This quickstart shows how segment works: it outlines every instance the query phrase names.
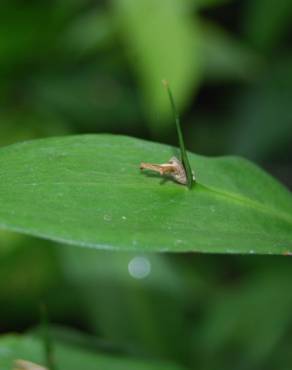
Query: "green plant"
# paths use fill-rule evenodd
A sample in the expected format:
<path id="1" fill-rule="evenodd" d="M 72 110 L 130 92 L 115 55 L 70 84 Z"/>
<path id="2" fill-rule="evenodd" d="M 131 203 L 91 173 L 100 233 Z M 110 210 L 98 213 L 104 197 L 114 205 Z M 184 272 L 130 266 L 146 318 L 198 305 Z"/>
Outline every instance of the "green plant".
<path id="1" fill-rule="evenodd" d="M 43 365 L 47 363 L 39 321 L 39 303 L 45 301 L 51 322 L 50 335 L 56 354 L 56 370 L 87 369 L 136 369 L 261 370 L 291 370 L 292 319 L 291 218 L 291 192 L 257 166 L 241 158 L 216 156 L 236 154 L 254 161 L 291 189 L 291 101 L 292 97 L 291 50 L 291 0 L 249 0 L 106 0 L 40 1 L 2 0 L 0 7 L 0 173 L 0 369 L 10 369 L 17 358 Z M 198 182 L 189 190 L 165 177 L 141 173 L 139 166 L 141 161 L 166 162 L 174 155 L 180 159 L 177 140 L 167 97 L 159 82 L 165 77 L 170 77 L 183 125 L 187 149 L 203 155 L 188 154 Z M 33 141 L 6 147 L 27 140 Z M 100 135 L 103 131 L 114 135 Z"/>
<path id="2" fill-rule="evenodd" d="M 184 187 L 156 176 L 148 176 L 139 172 L 139 164 L 146 159 L 153 163 L 170 158 L 177 149 L 172 147 L 120 136 L 102 135 L 86 135 L 38 140 L 10 146 L 0 150 L 1 177 L 0 192 L 0 224 L 2 228 L 71 244 L 106 249 L 141 251 L 191 251 L 233 253 L 264 253 L 281 254 L 291 252 L 292 220 L 291 216 L 292 200 L 291 193 L 271 177 L 249 162 L 235 157 L 217 158 L 211 159 L 190 154 L 190 162 L 197 175 L 197 185 L 189 191 Z"/>

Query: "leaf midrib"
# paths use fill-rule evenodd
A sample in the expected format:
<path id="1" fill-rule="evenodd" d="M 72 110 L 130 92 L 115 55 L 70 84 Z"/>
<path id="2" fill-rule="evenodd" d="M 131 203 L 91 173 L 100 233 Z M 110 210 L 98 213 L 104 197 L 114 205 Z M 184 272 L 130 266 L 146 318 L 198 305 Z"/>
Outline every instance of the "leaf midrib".
<path id="1" fill-rule="evenodd" d="M 207 186 L 197 182 L 194 187 L 193 192 L 198 186 L 200 190 L 209 192 L 216 195 L 237 203 L 243 204 L 244 206 L 252 208 L 258 211 L 266 213 L 272 215 L 277 218 L 285 221 L 292 225 L 292 217 L 285 212 L 280 211 L 274 208 L 268 206 L 257 201 L 253 199 L 242 196 L 232 192 L 222 191 L 221 189 L 217 189 L 210 186 Z M 31 186 L 35 187 L 42 184 L 49 185 L 59 185 L 90 186 L 97 186 L 102 185 L 101 181 L 97 182 L 43 182 L 23 183 L 20 185 L 27 186 Z M 134 184 L 127 183 L 127 184 L 118 183 L 118 186 L 127 186 L 131 185 L 134 186 Z M 144 188 L 147 186 L 139 183 L 139 187 L 143 186 Z M 150 184 L 147 184 L 148 189 Z M 113 182 L 111 186 L 115 185 Z M 154 185 L 157 186 L 157 184 Z"/>
<path id="2" fill-rule="evenodd" d="M 233 201 L 236 202 L 240 203 L 262 212 L 270 214 L 289 223 L 292 228 L 292 217 L 288 214 L 286 213 L 270 207 L 252 199 L 243 196 L 239 196 L 239 195 L 231 192 L 227 192 L 213 188 L 212 187 L 203 185 L 204 184 L 197 183 L 197 185 L 201 187 L 201 190 L 210 192 Z"/>

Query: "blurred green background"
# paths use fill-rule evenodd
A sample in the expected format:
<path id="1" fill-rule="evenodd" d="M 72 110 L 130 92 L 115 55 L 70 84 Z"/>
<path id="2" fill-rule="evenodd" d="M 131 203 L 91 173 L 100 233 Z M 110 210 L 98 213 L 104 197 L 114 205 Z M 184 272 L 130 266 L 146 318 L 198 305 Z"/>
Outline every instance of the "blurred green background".
<path id="1" fill-rule="evenodd" d="M 292 189 L 292 0 L 111 0 L 59 0 L 44 2 L 33 0 L 2 0 L 0 6 L 0 146 L 24 140 L 50 136 L 106 132 L 129 135 L 177 145 L 177 141 L 167 96 L 161 84 L 163 77 L 170 81 L 181 116 L 188 149 L 202 155 L 242 155 L 258 163 Z M 0 236 L 0 329 L 2 333 L 27 330 L 39 325 L 39 302 L 47 302 L 49 314 L 59 336 L 74 339 L 78 330 L 89 336 L 89 342 L 98 350 L 122 353 L 150 359 L 169 359 L 192 369 L 208 370 L 215 369 L 292 369 L 292 262 L 289 256 L 220 256 L 189 254 L 136 256 L 132 254 L 105 252 L 61 245 L 1 231 Z"/>

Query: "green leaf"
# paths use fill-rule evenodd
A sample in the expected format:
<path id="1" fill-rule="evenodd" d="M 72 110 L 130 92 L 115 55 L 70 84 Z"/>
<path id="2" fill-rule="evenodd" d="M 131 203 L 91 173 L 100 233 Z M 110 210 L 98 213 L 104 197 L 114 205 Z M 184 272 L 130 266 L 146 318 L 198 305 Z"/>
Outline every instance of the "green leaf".
<path id="1" fill-rule="evenodd" d="M 231 253 L 281 253 L 292 252 L 292 200 L 291 193 L 266 173 L 248 161 L 237 157 L 207 158 L 189 153 L 189 159 L 197 177 L 197 184 L 191 191 L 171 180 L 167 181 L 159 176 L 147 175 L 139 171 L 140 162 L 147 161 L 155 163 L 169 159 L 178 149 L 168 146 L 127 137 L 110 135 L 85 135 L 45 139 L 18 144 L 0 149 L 0 227 L 66 243 L 97 248 L 140 251 L 193 251 Z"/>
<path id="2" fill-rule="evenodd" d="M 214 83 L 214 81 L 221 81 L 232 80 L 251 81 L 263 67 L 263 63 L 259 56 L 250 48 L 231 34 L 227 32 L 216 24 L 202 20 L 200 23 L 201 28 L 202 46 L 202 55 L 204 70 L 204 78 Z"/>
<path id="3" fill-rule="evenodd" d="M 57 368 L 63 370 L 78 370 L 82 369 L 93 370 L 152 370 L 178 370 L 182 368 L 168 364 L 155 363 L 150 361 L 142 361 L 121 357 L 106 355 L 83 349 L 67 344 L 55 343 L 55 355 Z M 0 338 L 0 370 L 5 370 L 12 369 L 13 364 L 16 359 L 20 359 L 36 363 L 40 365 L 45 365 L 43 345 L 38 339 L 27 336 L 8 335 Z"/>
<path id="4" fill-rule="evenodd" d="M 204 359 L 208 359 L 211 355 L 215 358 L 221 357 L 224 352 L 228 357 L 234 348 L 234 342 L 240 350 L 236 353 L 245 353 L 237 362 L 247 369 L 271 369 L 275 367 L 270 365 L 271 357 L 278 357 L 279 349 L 283 347 L 287 339 L 291 317 L 292 303 L 292 295 L 287 293 L 291 286 L 291 261 L 280 259 L 261 259 L 261 263 L 256 265 L 255 270 L 239 283 L 236 288 L 225 285 L 218 286 L 215 294 L 208 303 L 208 313 L 201 323 L 200 328 L 195 327 L 195 331 L 202 334 L 198 339 L 200 353 Z M 224 366 L 224 369 L 234 369 L 234 363 L 230 366 Z M 281 368 L 289 369 L 289 367 L 281 366 Z"/>
<path id="5" fill-rule="evenodd" d="M 169 103 L 161 86 L 160 81 L 165 78 L 170 80 L 173 89 L 177 94 L 177 103 L 179 108 L 183 108 L 187 103 L 192 93 L 198 86 L 201 79 L 200 34 L 195 15 L 191 14 L 187 5 L 179 0 L 163 0 L 159 1 L 153 0 L 115 0 L 113 10 L 120 28 L 120 34 L 123 39 L 128 56 L 132 63 L 133 70 L 141 87 L 145 111 L 151 130 L 158 135 L 172 128 L 169 111 Z"/>
<path id="6" fill-rule="evenodd" d="M 291 68 L 292 60 L 292 56 L 284 58 L 286 59 L 280 59 L 275 63 L 262 70 L 261 77 L 248 89 L 243 91 L 238 97 L 238 102 L 235 114 L 235 123 L 233 127 L 233 133 L 231 136 L 231 150 L 237 154 L 246 156 L 251 159 L 256 160 L 267 160 L 277 153 L 284 152 L 285 148 L 290 148 L 292 136 L 291 125 L 291 121 L 292 79 L 292 72 Z"/>

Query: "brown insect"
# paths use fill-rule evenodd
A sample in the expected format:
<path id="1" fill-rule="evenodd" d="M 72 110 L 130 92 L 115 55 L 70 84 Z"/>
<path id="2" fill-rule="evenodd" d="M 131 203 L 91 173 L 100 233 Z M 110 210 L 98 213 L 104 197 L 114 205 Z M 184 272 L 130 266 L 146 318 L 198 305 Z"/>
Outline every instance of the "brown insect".
<path id="1" fill-rule="evenodd" d="M 142 162 L 140 165 L 140 169 L 143 170 L 149 170 L 157 172 L 162 176 L 167 175 L 171 177 L 177 182 L 181 184 L 186 185 L 187 183 L 187 179 L 186 172 L 183 165 L 180 160 L 179 161 L 176 157 L 172 157 L 167 163 L 163 164 L 158 164 L 146 163 Z"/>

